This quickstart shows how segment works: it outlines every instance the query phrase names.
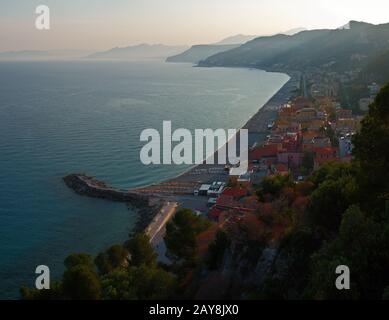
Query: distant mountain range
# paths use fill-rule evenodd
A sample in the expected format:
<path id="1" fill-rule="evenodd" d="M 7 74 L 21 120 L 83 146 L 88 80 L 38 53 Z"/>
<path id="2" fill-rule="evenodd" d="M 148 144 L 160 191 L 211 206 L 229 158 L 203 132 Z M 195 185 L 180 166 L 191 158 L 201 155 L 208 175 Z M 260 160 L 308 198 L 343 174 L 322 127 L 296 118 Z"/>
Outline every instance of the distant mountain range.
<path id="1" fill-rule="evenodd" d="M 255 35 L 245 35 L 239 34 L 224 39 L 216 43 L 212 44 L 196 45 L 190 48 L 185 46 L 171 46 L 160 44 L 142 44 L 124 47 L 118 47 L 99 52 L 95 52 L 84 50 L 34 50 L 12 51 L 0 52 L 0 60 L 50 60 L 73 59 L 118 60 L 160 59 L 166 59 L 170 62 L 184 62 L 197 63 L 207 58 L 216 54 L 237 48 L 243 44 L 258 37 Z M 294 34 L 303 28 L 297 28 L 283 33 L 286 34 Z"/>
<path id="2" fill-rule="evenodd" d="M 212 44 L 195 45 L 190 48 L 184 52 L 167 58 L 166 62 L 185 63 L 198 63 L 203 60 L 211 56 L 215 55 L 219 53 L 228 51 L 239 47 L 243 44 L 256 38 L 260 36 L 256 35 L 244 35 L 240 34 L 238 35 L 230 36 L 216 43 Z M 282 33 L 285 34 L 294 34 L 306 29 L 303 28 L 296 28 Z"/>
<path id="3" fill-rule="evenodd" d="M 240 35 L 236 35 L 228 37 L 214 44 L 215 45 L 231 45 L 242 44 L 252 40 L 259 36 L 257 35 L 246 35 L 238 34 Z"/>
<path id="4" fill-rule="evenodd" d="M 275 70 L 302 70 L 314 67 L 321 67 L 336 70 L 347 70 L 351 68 L 362 68 L 370 63 L 389 49 L 389 24 L 374 25 L 362 22 L 350 21 L 347 28 L 332 30 L 321 30 L 303 31 L 290 36 L 282 34 L 257 38 L 231 50 L 219 53 L 209 57 L 198 64 L 202 66 L 217 66 L 250 67 Z"/>
<path id="5" fill-rule="evenodd" d="M 289 35 L 291 36 L 303 31 L 305 31 L 308 29 L 300 27 L 298 28 L 291 29 L 283 32 L 278 33 L 280 34 Z"/>
<path id="6" fill-rule="evenodd" d="M 188 48 L 184 46 L 170 46 L 159 44 L 141 44 L 139 45 L 129 46 L 120 48 L 118 47 L 105 51 L 94 53 L 86 57 L 86 59 L 115 59 L 126 60 L 149 59 L 165 59 L 170 56 L 174 55 Z"/>
<path id="7" fill-rule="evenodd" d="M 202 60 L 206 59 L 206 58 L 222 52 L 231 50 L 240 46 L 240 44 L 220 45 L 213 44 L 215 45 L 194 45 L 189 49 L 177 55 L 171 56 L 166 59 L 167 62 L 184 63 L 198 63 Z"/>

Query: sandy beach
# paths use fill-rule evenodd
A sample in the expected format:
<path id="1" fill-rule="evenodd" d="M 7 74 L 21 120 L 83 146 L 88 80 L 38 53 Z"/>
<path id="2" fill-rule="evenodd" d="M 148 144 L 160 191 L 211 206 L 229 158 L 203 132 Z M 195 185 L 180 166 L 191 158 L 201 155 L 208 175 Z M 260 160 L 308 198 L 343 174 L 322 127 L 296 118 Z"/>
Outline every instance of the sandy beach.
<path id="1" fill-rule="evenodd" d="M 153 194 L 161 196 L 174 196 L 193 195 L 193 190 L 202 184 L 210 183 L 214 181 L 227 182 L 229 177 L 224 165 L 217 165 L 201 164 L 193 167 L 185 172 L 174 178 L 147 186 L 133 189 L 133 191 L 142 193 Z M 241 129 L 248 129 L 249 133 L 249 146 L 262 143 L 269 132 L 268 125 L 276 118 L 277 112 L 281 105 L 285 104 L 289 101 L 292 94 L 299 87 L 300 75 L 298 72 L 289 74 L 290 78 L 288 82 L 262 107 L 247 122 Z M 217 150 L 214 157 L 217 158 Z"/>

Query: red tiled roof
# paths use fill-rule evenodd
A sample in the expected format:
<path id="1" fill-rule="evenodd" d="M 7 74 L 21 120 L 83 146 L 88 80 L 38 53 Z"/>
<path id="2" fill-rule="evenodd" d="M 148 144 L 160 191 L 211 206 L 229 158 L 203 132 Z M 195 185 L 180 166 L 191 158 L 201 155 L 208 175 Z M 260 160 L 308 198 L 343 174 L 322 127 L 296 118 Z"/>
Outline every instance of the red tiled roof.
<path id="1" fill-rule="evenodd" d="M 280 150 L 280 146 L 277 144 L 268 144 L 260 147 L 258 147 L 250 151 L 249 155 L 249 159 L 252 160 L 258 160 L 264 157 L 275 157 L 279 151 Z"/>
<path id="2" fill-rule="evenodd" d="M 216 206 L 220 209 L 222 210 L 231 209 L 239 207 L 240 204 L 239 201 L 235 200 L 234 197 L 230 196 L 225 196 L 221 195 L 217 200 Z"/>
<path id="3" fill-rule="evenodd" d="M 246 195 L 247 194 L 247 190 L 243 188 L 227 188 L 222 192 L 222 196 L 226 196 L 235 197 L 239 198 Z"/>
<path id="4" fill-rule="evenodd" d="M 287 166 L 284 164 L 283 164 L 279 163 L 281 164 L 277 164 L 276 163 L 275 168 L 277 172 L 287 172 L 289 171 Z"/>
<path id="5" fill-rule="evenodd" d="M 212 206 L 208 213 L 208 216 L 212 219 L 218 221 L 220 215 L 223 211 L 216 207 L 218 206 L 215 205 L 213 206 Z"/>
<path id="6" fill-rule="evenodd" d="M 316 154 L 321 155 L 336 154 L 338 150 L 338 148 L 334 147 L 315 147 L 314 150 Z"/>

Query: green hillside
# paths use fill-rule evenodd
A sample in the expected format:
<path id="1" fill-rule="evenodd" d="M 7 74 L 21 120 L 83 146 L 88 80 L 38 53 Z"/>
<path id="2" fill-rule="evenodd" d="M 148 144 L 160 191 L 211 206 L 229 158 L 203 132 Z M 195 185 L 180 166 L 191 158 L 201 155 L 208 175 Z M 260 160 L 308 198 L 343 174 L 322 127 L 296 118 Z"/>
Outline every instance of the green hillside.
<path id="1" fill-rule="evenodd" d="M 200 65 L 205 66 L 233 66 L 256 67 L 266 69 L 291 70 L 303 70 L 312 67 L 327 67 L 336 70 L 342 70 L 357 67 L 363 67 L 369 63 L 369 61 L 385 50 L 389 50 L 389 24 L 375 25 L 360 22 L 350 21 L 350 29 L 322 30 L 304 31 L 292 36 L 278 35 L 270 37 L 264 37 L 258 38 L 233 50 L 215 55 L 203 61 Z"/>
<path id="2" fill-rule="evenodd" d="M 389 50 L 381 54 L 376 57 L 362 70 L 361 75 L 365 78 L 371 80 L 369 79 L 374 79 L 380 83 L 384 83 L 389 82 Z"/>

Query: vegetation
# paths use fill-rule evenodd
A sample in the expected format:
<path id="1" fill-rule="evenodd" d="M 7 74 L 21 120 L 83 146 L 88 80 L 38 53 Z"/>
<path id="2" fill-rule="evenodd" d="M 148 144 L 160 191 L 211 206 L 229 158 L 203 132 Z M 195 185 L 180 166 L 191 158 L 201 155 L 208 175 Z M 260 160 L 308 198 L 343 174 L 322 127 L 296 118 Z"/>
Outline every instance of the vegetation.
<path id="1" fill-rule="evenodd" d="M 199 64 L 206 66 L 235 66 L 256 67 L 264 69 L 283 68 L 289 70 L 303 70 L 313 67 L 330 68 L 335 71 L 350 70 L 366 66 L 371 62 L 371 67 L 367 70 L 376 70 L 387 65 L 385 63 L 387 55 L 381 58 L 382 52 L 389 50 L 389 45 L 387 41 L 387 36 L 389 28 L 389 24 L 375 25 L 361 22 L 351 21 L 349 30 L 319 30 L 303 31 L 292 36 L 278 35 L 267 37 L 259 37 L 237 48 L 211 56 Z M 364 55 L 366 59 L 349 59 L 355 55 Z"/>
<path id="2" fill-rule="evenodd" d="M 107 251 L 99 254 L 95 259 L 95 263 L 98 269 L 101 274 L 106 274 L 120 267 L 126 263 L 126 260 L 129 254 L 127 250 L 123 246 L 117 245 L 113 245 L 115 246 L 110 247 Z"/>
<path id="3" fill-rule="evenodd" d="M 369 62 L 369 63 L 360 74 L 363 75 L 364 81 L 372 81 L 374 80 L 379 82 L 380 83 L 387 83 L 389 80 L 389 50 L 386 51 L 373 59 Z"/>
<path id="4" fill-rule="evenodd" d="M 93 259 L 87 254 L 72 254 L 65 261 L 66 269 L 60 281 L 53 284 L 51 290 L 40 291 L 21 287 L 21 295 L 25 299 L 165 299 L 180 297 L 194 298 L 197 291 L 210 292 L 209 284 L 221 291 L 225 288 L 224 296 L 233 298 L 250 297 L 265 299 L 389 299 L 389 274 L 386 269 L 389 264 L 389 173 L 386 166 L 389 161 L 389 84 L 382 89 L 362 122 L 361 130 L 354 138 L 354 160 L 350 163 L 335 162 L 326 164 L 302 182 L 295 183 L 290 176 L 277 176 L 264 178 L 257 191 L 258 211 L 242 214 L 236 213 L 234 222 L 218 229 L 214 226 L 210 229 L 210 222 L 187 209 L 179 210 L 166 228 L 165 242 L 172 265 L 164 266 L 157 263 L 156 256 L 146 235 L 138 233 L 123 246 L 113 246 Z M 347 265 L 351 271 L 351 290 L 337 290 L 334 285 L 336 277 L 335 270 L 340 265 Z M 198 253 L 198 239 L 200 234 L 206 234 L 208 251 L 203 260 Z M 226 287 L 222 269 L 233 270 L 234 275 Z M 208 283 L 202 280 L 209 274 Z M 308 155 L 305 164 L 310 165 Z"/>
<path id="5" fill-rule="evenodd" d="M 128 249 L 119 245 L 113 246 L 106 251 L 98 255 L 94 261 L 92 257 L 84 253 L 70 255 L 65 260 L 64 264 L 66 269 L 60 281 L 55 283 L 50 290 L 38 290 L 21 287 L 21 298 L 28 300 L 93 300 L 102 299 L 106 300 L 151 299 L 167 299 L 174 296 L 176 288 L 176 277 L 156 264 L 156 256 L 147 237 L 143 234 L 137 234 L 128 242 Z"/>
<path id="6" fill-rule="evenodd" d="M 95 300 L 99 299 L 110 300 L 156 300 L 174 298 L 179 292 L 179 279 L 183 278 L 189 272 L 188 267 L 192 265 L 196 255 L 196 236 L 210 226 L 210 222 L 198 216 L 191 210 L 185 209 L 179 211 L 168 225 L 165 239 L 169 254 L 176 263 L 183 263 L 174 272 L 157 263 L 157 256 L 152 247 L 149 238 L 143 233 L 136 234 L 123 245 L 115 245 L 100 254 L 94 259 L 89 255 L 82 253 L 68 255 L 64 262 L 65 270 L 61 280 L 53 284 L 51 290 L 39 290 L 22 287 L 20 291 L 22 299 L 31 300 Z"/>
<path id="7" fill-rule="evenodd" d="M 300 170 L 305 177 L 307 175 L 313 170 L 314 166 L 314 153 L 311 151 L 305 151 L 303 156 L 302 163 Z"/>
<path id="8" fill-rule="evenodd" d="M 192 210 L 188 209 L 182 209 L 177 212 L 171 222 L 167 223 L 165 241 L 167 248 L 167 255 L 176 263 L 180 262 L 187 263 L 193 262 L 195 256 L 196 244 L 196 236 L 210 226 L 210 222 L 203 218 L 194 214 Z"/>
<path id="9" fill-rule="evenodd" d="M 257 194 L 260 200 L 263 201 L 267 198 L 271 198 L 278 197 L 281 193 L 281 192 L 284 188 L 293 186 L 294 183 L 292 177 L 289 175 L 277 175 L 273 177 L 265 177 L 262 181 L 257 191 Z"/>
<path id="10" fill-rule="evenodd" d="M 354 137 L 354 160 L 351 164 L 331 163 L 322 167 L 308 179 L 314 186 L 303 215 L 281 242 L 276 263 L 259 292 L 261 298 L 299 299 L 379 299 L 388 297 L 389 275 L 386 270 L 389 262 L 389 218 L 386 207 L 389 187 L 389 174 L 385 168 L 389 160 L 389 84 L 381 91 L 362 123 L 362 130 Z M 337 276 L 334 271 L 338 265 L 347 265 L 351 271 L 351 290 L 337 290 L 334 285 Z M 287 265 L 286 271 L 275 267 L 281 264 Z"/>
<path id="11" fill-rule="evenodd" d="M 227 235 L 224 231 L 219 231 L 216 236 L 216 239 L 210 244 L 209 249 L 209 254 L 206 262 L 209 269 L 212 270 L 216 270 L 221 266 L 225 251 L 229 245 L 231 243 L 230 242 Z"/>

